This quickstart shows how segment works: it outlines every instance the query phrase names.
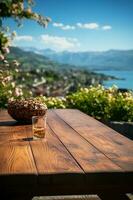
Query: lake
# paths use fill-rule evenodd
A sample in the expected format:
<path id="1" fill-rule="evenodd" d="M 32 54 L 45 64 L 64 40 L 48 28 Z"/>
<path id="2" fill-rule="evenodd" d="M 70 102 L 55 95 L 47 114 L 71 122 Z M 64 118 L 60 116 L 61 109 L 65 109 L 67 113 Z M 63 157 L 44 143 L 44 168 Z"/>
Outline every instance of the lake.
<path id="1" fill-rule="evenodd" d="M 113 70 L 107 71 L 102 70 L 100 71 L 95 71 L 98 73 L 102 73 L 106 75 L 114 76 L 115 77 L 125 79 L 123 80 L 114 80 L 104 81 L 104 85 L 105 87 L 109 87 L 113 85 L 114 84 L 118 86 L 120 88 L 132 89 L 133 91 L 133 71 L 117 71 Z"/>

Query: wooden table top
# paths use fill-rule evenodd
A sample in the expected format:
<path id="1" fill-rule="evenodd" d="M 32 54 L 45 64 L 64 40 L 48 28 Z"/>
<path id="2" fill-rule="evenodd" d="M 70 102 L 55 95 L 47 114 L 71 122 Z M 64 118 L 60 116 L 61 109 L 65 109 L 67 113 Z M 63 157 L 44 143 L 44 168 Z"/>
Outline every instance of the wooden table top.
<path id="1" fill-rule="evenodd" d="M 0 179 L 4 185 L 4 187 L 20 185 L 31 185 L 39 188 L 38 190 L 44 190 L 44 185 L 47 189 L 47 192 L 42 192 L 47 194 L 48 192 L 52 194 L 58 193 L 62 194 L 81 193 L 87 193 L 87 191 L 91 193 L 98 191 L 102 188 L 116 187 L 118 189 L 119 185 L 127 191 L 131 191 L 131 187 L 133 184 L 133 144 L 131 140 L 121 135 L 115 131 L 91 117 L 78 110 L 68 109 L 59 109 L 55 110 L 49 110 L 47 120 L 47 133 L 45 139 L 33 140 L 29 140 L 32 136 L 32 125 L 21 125 L 16 123 L 16 121 L 11 118 L 5 110 L 0 111 Z M 59 185 L 61 189 L 57 190 Z"/>

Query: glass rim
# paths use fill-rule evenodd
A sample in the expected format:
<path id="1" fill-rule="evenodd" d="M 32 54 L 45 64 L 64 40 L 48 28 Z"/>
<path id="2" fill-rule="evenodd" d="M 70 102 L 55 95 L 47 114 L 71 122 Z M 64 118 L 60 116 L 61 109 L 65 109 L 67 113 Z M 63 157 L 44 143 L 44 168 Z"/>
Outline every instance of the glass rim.
<path id="1" fill-rule="evenodd" d="M 41 117 L 39 118 L 46 116 L 46 114 L 42 115 L 33 115 L 32 118 L 35 118 L 33 117 L 38 118 Z"/>

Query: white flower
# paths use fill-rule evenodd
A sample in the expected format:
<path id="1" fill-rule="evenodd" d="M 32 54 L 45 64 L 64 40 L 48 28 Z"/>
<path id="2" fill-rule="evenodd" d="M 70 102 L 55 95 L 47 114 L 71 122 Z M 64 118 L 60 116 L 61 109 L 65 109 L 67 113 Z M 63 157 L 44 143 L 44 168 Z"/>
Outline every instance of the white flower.
<path id="1" fill-rule="evenodd" d="M 47 22 L 51 22 L 53 20 L 49 17 L 46 17 Z"/>
<path id="2" fill-rule="evenodd" d="M 6 86 L 5 82 L 3 81 L 0 83 L 4 86 Z"/>
<path id="3" fill-rule="evenodd" d="M 11 81 L 12 79 L 12 77 L 10 76 L 8 76 L 4 78 L 4 81 Z"/>
<path id="4" fill-rule="evenodd" d="M 9 89 L 8 94 L 10 94 L 11 96 L 12 92 L 11 89 L 10 91 Z"/>
<path id="5" fill-rule="evenodd" d="M 38 19 L 38 14 L 36 13 L 34 13 L 33 16 L 35 19 Z"/>
<path id="6" fill-rule="evenodd" d="M 18 88 L 15 88 L 14 95 L 18 97 L 18 96 L 22 96 L 23 94 L 22 89 Z"/>
<path id="7" fill-rule="evenodd" d="M 31 12 L 33 11 L 29 8 L 25 10 L 27 11 L 26 12 L 29 14 L 33 13 Z"/>
<path id="8" fill-rule="evenodd" d="M 15 82 L 12 82 L 11 85 L 14 89 L 15 86 Z"/>
<path id="9" fill-rule="evenodd" d="M 16 31 L 13 31 L 12 34 L 13 36 L 17 36 L 17 35 Z"/>
<path id="10" fill-rule="evenodd" d="M 5 47 L 4 48 L 3 46 L 2 51 L 7 54 L 10 52 L 9 48 Z"/>
<path id="11" fill-rule="evenodd" d="M 17 69 L 15 69 L 15 72 L 19 72 L 19 70 Z"/>
<path id="12" fill-rule="evenodd" d="M 4 57 L 1 53 L 0 56 L 0 61 L 4 60 Z"/>
<path id="13" fill-rule="evenodd" d="M 16 67 L 20 66 L 19 65 L 19 62 L 16 60 L 15 60 L 11 63 Z"/>

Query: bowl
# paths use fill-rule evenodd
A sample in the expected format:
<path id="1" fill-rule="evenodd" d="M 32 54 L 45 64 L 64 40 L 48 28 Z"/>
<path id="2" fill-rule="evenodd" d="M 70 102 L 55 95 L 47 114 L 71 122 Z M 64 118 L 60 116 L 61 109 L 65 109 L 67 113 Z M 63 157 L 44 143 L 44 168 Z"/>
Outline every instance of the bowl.
<path id="1" fill-rule="evenodd" d="M 32 116 L 41 116 L 45 115 L 47 111 L 47 107 L 46 104 L 42 103 L 37 100 L 33 99 L 24 99 L 18 100 L 20 99 L 16 99 L 14 100 L 10 100 L 8 103 L 8 112 L 11 116 L 14 119 L 19 122 L 27 123 L 31 123 L 32 121 Z"/>

